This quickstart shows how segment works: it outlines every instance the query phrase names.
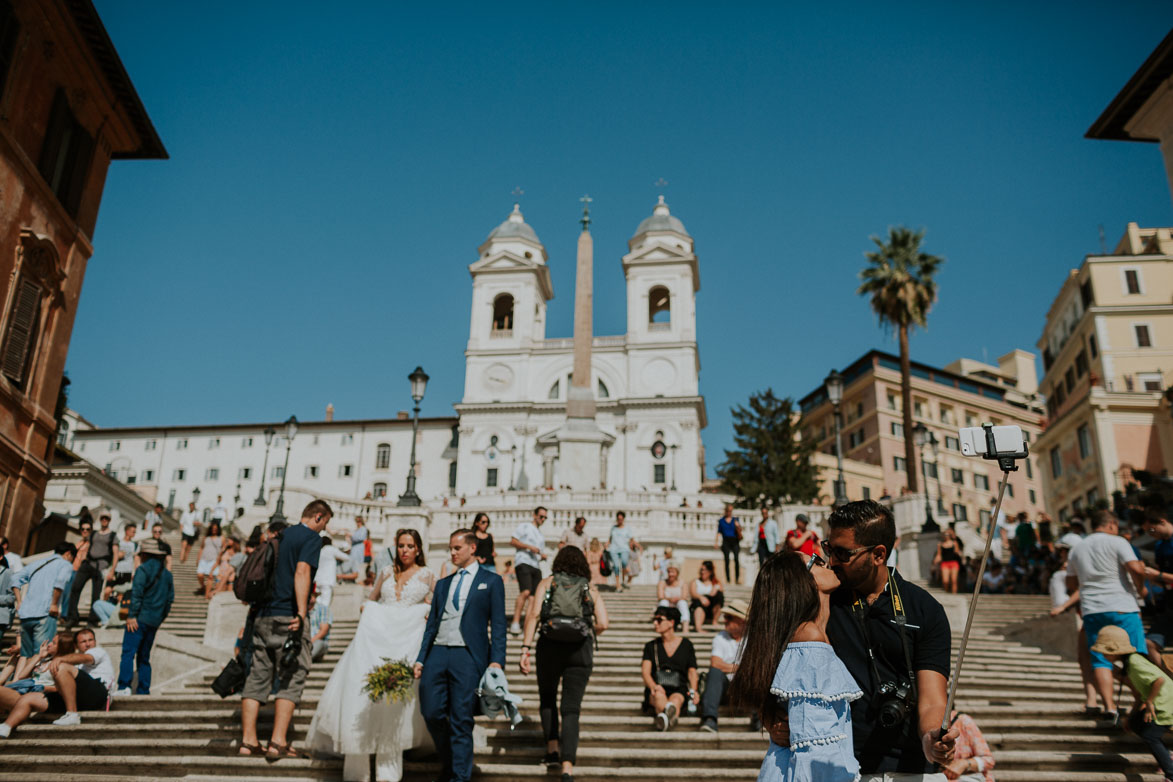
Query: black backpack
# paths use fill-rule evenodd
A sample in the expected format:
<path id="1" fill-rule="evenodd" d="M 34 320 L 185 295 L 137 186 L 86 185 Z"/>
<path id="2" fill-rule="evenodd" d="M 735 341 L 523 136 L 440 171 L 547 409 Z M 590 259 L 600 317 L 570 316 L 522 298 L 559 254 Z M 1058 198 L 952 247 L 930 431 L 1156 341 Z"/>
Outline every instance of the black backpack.
<path id="1" fill-rule="evenodd" d="M 271 599 L 276 563 L 282 534 L 278 533 L 265 542 L 248 555 L 235 578 L 233 589 L 235 597 L 253 606 L 266 604 Z"/>
<path id="2" fill-rule="evenodd" d="M 539 623 L 539 633 L 543 639 L 566 643 L 577 643 L 594 638 L 593 622 L 594 618 L 594 605 L 590 595 L 588 578 L 559 572 L 554 574 L 542 604 Z"/>

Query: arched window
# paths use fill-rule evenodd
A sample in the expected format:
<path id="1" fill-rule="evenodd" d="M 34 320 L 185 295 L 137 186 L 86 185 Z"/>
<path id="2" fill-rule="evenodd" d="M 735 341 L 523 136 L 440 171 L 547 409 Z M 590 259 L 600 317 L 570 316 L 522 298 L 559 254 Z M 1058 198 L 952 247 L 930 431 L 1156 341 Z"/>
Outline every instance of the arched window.
<path id="1" fill-rule="evenodd" d="M 655 286 L 649 292 L 649 324 L 661 325 L 666 328 L 670 323 L 671 319 L 670 305 L 671 306 L 669 290 L 664 286 Z"/>
<path id="2" fill-rule="evenodd" d="M 493 319 L 491 336 L 497 336 L 504 337 L 511 336 L 514 322 L 514 297 L 509 294 L 500 294 L 494 299 L 493 308 Z"/>
<path id="3" fill-rule="evenodd" d="M 375 469 L 389 469 L 391 446 L 387 443 L 381 443 L 377 445 L 375 464 Z"/>
<path id="4" fill-rule="evenodd" d="M 28 387 L 33 364 L 46 314 L 43 310 L 47 292 L 57 290 L 64 276 L 59 267 L 59 259 L 53 243 L 26 229 L 21 231 L 17 262 L 18 272 L 15 277 L 9 308 L 4 321 L 3 341 L 0 345 L 0 369 L 12 384 L 21 389 Z"/>
<path id="5" fill-rule="evenodd" d="M 601 379 L 597 379 L 597 395 L 599 399 L 609 398 L 609 390 L 605 384 Z"/>
<path id="6" fill-rule="evenodd" d="M 560 380 L 555 380 L 549 390 L 548 395 L 548 399 L 555 400 L 559 399 L 560 395 Z"/>
<path id="7" fill-rule="evenodd" d="M 380 499 L 386 496 L 387 492 L 387 484 L 382 482 L 376 482 L 373 487 L 372 496 L 376 499 Z"/>

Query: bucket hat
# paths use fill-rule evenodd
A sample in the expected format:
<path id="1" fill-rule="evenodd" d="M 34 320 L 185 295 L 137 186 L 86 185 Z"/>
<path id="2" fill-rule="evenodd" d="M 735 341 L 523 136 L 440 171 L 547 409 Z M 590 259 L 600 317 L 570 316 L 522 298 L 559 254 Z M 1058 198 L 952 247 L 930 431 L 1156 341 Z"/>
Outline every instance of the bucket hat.
<path id="1" fill-rule="evenodd" d="M 1132 646 L 1129 636 L 1123 628 L 1113 625 L 1107 625 L 1100 630 L 1092 647 L 1091 651 L 1109 655 L 1121 655 L 1134 653 L 1138 651 Z"/>

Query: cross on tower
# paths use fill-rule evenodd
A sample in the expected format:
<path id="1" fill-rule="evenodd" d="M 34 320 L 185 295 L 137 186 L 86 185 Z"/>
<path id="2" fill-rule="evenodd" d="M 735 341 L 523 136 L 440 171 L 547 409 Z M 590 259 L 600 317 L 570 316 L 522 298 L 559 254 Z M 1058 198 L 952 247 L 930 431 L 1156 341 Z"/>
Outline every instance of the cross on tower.
<path id="1" fill-rule="evenodd" d="M 578 200 L 584 204 L 583 211 L 583 215 L 580 221 L 582 224 L 584 231 L 588 230 L 589 225 L 591 221 L 589 213 L 589 205 L 593 200 L 589 195 L 585 195 Z"/>
<path id="2" fill-rule="evenodd" d="M 668 186 L 668 181 L 661 177 L 653 184 L 657 189 L 662 191 L 664 189 Z"/>
<path id="3" fill-rule="evenodd" d="M 519 201 L 521 196 L 524 195 L 524 190 L 520 186 L 516 186 L 511 193 L 513 196 L 515 201 Z"/>

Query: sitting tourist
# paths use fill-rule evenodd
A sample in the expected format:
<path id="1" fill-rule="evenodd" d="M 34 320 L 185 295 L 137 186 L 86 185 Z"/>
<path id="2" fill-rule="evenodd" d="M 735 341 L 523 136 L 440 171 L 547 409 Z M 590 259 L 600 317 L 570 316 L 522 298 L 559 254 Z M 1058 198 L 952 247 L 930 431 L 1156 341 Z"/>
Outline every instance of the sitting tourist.
<path id="1" fill-rule="evenodd" d="M 713 637 L 709 669 L 706 677 L 701 709 L 701 721 L 700 730 L 714 733 L 718 731 L 718 713 L 741 658 L 745 625 L 749 606 L 744 600 L 734 599 L 721 610 L 725 629 Z M 755 716 L 750 724 L 755 731 L 760 727 L 760 720 Z"/>
<path id="2" fill-rule="evenodd" d="M 113 667 L 108 654 L 98 646 L 92 629 L 82 628 L 70 641 L 65 637 L 58 637 L 42 647 L 40 656 L 29 676 L 0 688 L 0 708 L 9 710 L 8 718 L 0 726 L 0 738 L 6 738 L 34 712 L 65 712 L 53 725 L 70 726 L 80 724 L 79 710 L 97 710 L 106 708 L 110 684 L 113 680 Z M 77 653 L 68 653 L 73 643 L 77 646 Z"/>
<path id="3" fill-rule="evenodd" d="M 701 563 L 697 579 L 690 584 L 691 610 L 692 623 L 694 631 L 699 631 L 704 624 L 711 624 L 719 614 L 720 609 L 724 602 L 724 597 L 721 584 L 716 574 L 714 563 L 710 560 L 706 560 Z"/>
<path id="4" fill-rule="evenodd" d="M 656 607 L 652 619 L 653 627 L 659 637 L 645 644 L 641 666 L 641 674 L 645 687 L 643 710 L 655 714 L 654 723 L 657 730 L 665 731 L 674 726 L 687 697 L 693 704 L 699 703 L 697 662 L 694 648 L 690 639 L 675 635 L 675 626 L 681 619 L 678 609 L 670 607 Z"/>
<path id="5" fill-rule="evenodd" d="M 991 771 L 995 765 L 995 760 L 988 744 L 976 723 L 970 715 L 952 711 L 953 721 L 961 731 L 956 743 L 953 760 L 942 769 L 948 780 L 960 779 L 987 782 L 994 782 L 994 777 Z"/>
<path id="6" fill-rule="evenodd" d="M 311 660 L 315 662 L 321 661 L 329 650 L 330 629 L 333 623 L 333 619 L 329 604 L 320 599 L 316 590 L 311 590 L 308 605 L 308 618 L 311 646 Z"/>
<path id="7" fill-rule="evenodd" d="M 209 600 L 217 593 L 231 591 L 234 582 L 236 571 L 231 563 L 236 554 L 235 541 L 229 537 L 225 541 L 217 563 L 211 572 L 206 584 L 205 598 Z"/>
<path id="8" fill-rule="evenodd" d="M 685 586 L 680 580 L 679 567 L 677 563 L 670 560 L 666 569 L 666 579 L 658 582 L 657 589 L 658 606 L 675 606 L 682 617 L 688 616 L 690 604 L 686 598 Z"/>

